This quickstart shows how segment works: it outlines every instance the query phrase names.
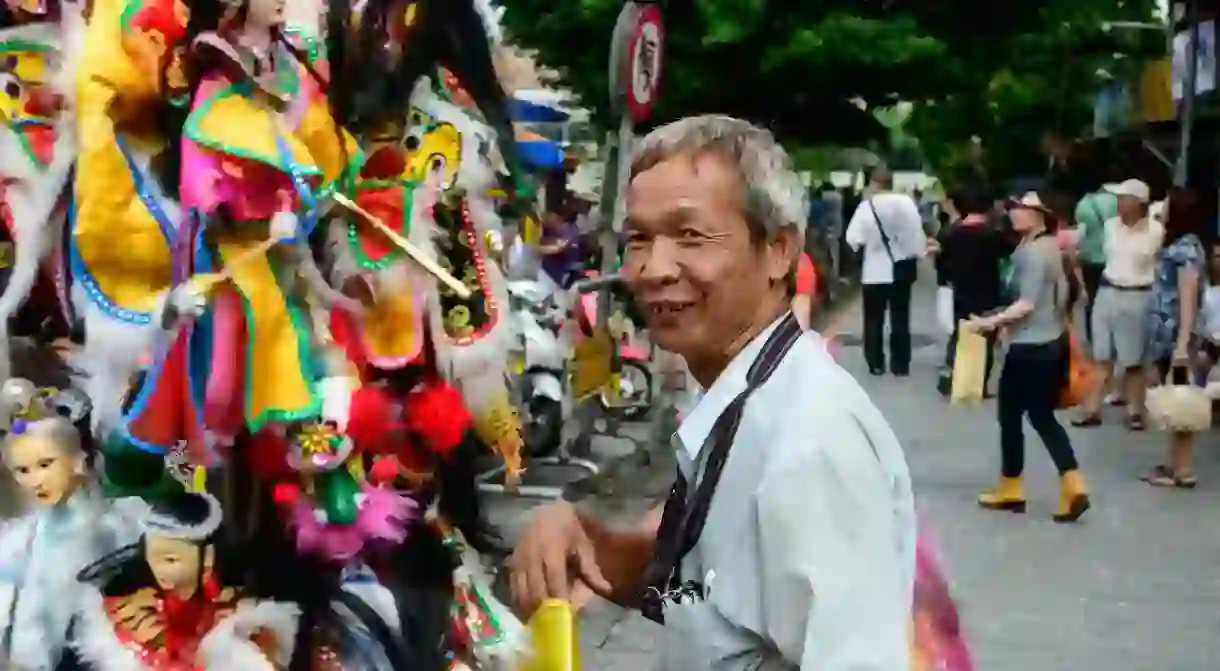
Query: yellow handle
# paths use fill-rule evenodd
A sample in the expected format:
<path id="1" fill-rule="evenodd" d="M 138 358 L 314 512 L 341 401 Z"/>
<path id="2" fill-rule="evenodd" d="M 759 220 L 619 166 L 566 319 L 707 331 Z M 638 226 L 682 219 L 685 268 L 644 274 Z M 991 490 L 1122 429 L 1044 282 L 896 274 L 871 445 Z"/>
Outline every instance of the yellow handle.
<path id="1" fill-rule="evenodd" d="M 207 473 L 205 468 L 201 466 L 197 466 L 194 471 L 193 476 L 192 485 L 194 492 L 206 492 L 207 477 Z"/>
<path id="2" fill-rule="evenodd" d="M 580 671 L 579 653 L 579 642 L 575 622 L 575 615 L 569 601 L 553 599 L 544 602 L 529 620 L 528 626 L 532 643 L 532 654 L 519 671 Z"/>
<path id="3" fill-rule="evenodd" d="M 461 299 L 468 299 L 471 295 L 471 290 L 463 283 L 422 252 L 399 233 L 388 226 L 377 217 L 365 210 L 356 203 L 340 193 L 335 193 L 333 197 L 335 202 L 363 218 L 403 251 L 413 260 L 455 292 Z"/>

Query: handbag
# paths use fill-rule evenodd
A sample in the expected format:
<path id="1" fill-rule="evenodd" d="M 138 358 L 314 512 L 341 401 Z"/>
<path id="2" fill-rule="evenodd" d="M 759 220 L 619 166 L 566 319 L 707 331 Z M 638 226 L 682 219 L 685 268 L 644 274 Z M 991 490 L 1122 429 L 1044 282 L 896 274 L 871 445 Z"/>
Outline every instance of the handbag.
<path id="1" fill-rule="evenodd" d="M 1175 433 L 1196 433 L 1209 429 L 1212 423 L 1212 400 L 1203 388 L 1191 383 L 1188 368 L 1182 365 L 1174 365 L 1162 383 L 1147 392 L 1146 405 L 1150 423 L 1163 431 Z"/>
<path id="2" fill-rule="evenodd" d="M 1105 377 L 1101 370 L 1088 358 L 1075 336 L 1069 329 L 1067 357 L 1067 370 L 1057 407 L 1063 409 L 1074 407 L 1081 404 L 1095 392 L 1098 386 L 1104 383 Z"/>
<path id="3" fill-rule="evenodd" d="M 917 281 L 918 259 L 914 257 L 897 260 L 892 250 L 891 243 L 876 209 L 873 200 L 869 198 L 868 203 L 876 221 L 879 234 L 887 255 L 890 259 L 893 266 L 893 282 L 899 284 L 913 284 Z"/>

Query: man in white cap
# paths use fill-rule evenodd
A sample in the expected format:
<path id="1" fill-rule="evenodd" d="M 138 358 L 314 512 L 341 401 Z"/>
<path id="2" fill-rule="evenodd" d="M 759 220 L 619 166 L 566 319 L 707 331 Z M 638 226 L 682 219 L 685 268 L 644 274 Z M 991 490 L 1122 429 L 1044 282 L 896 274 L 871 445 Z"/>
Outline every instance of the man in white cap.
<path id="1" fill-rule="evenodd" d="M 1137 179 L 1128 180 L 1106 188 L 1117 197 L 1119 216 L 1106 222 L 1104 232 L 1105 264 L 1092 316 L 1093 354 L 1108 376 L 1120 373 L 1129 411 L 1127 423 L 1131 430 L 1145 429 L 1144 393 L 1146 387 L 1142 369 L 1144 362 L 1144 327 L 1157 260 L 1164 234 L 1163 225 L 1149 216 L 1150 189 L 1147 184 Z M 1096 394 L 1086 402 L 1083 415 L 1072 422 L 1077 427 L 1092 427 L 1100 424 L 1105 385 L 1099 385 Z"/>

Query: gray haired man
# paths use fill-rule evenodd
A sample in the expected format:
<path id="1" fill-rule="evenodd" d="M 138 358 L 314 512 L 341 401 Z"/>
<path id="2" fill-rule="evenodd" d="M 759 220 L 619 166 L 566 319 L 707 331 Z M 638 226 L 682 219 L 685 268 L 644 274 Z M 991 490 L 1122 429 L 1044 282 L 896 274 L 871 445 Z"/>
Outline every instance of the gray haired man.
<path id="1" fill-rule="evenodd" d="M 769 133 L 744 121 L 721 116 L 687 118 L 656 129 L 643 140 L 631 165 L 623 269 L 655 343 L 681 356 L 704 393 L 672 439 L 679 469 L 669 501 L 632 528 L 615 529 L 568 503 L 555 503 L 535 513 L 510 563 L 515 599 L 528 612 L 544 598 L 567 598 L 576 583 L 583 583 L 599 594 L 664 623 L 659 668 L 668 671 L 806 670 L 833 671 L 902 671 L 909 668 L 908 630 L 914 568 L 914 514 L 908 473 L 898 441 L 877 409 L 849 374 L 835 364 L 816 334 L 801 332 L 787 308 L 787 279 L 801 245 L 806 215 L 805 192 L 786 154 Z"/>

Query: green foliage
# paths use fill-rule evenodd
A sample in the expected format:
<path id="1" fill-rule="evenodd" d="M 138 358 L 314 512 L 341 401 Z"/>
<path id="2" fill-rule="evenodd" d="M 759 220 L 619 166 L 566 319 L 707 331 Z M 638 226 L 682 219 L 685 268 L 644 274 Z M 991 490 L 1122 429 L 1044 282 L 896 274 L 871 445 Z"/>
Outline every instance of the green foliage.
<path id="1" fill-rule="evenodd" d="M 1099 68 L 1122 75 L 1113 53 L 1163 49 L 1164 39 L 1153 31 L 1101 31 L 1104 21 L 1150 21 L 1156 0 L 1028 0 L 1018 3 L 980 3 L 973 0 L 697 0 L 665 6 L 666 45 L 661 100 L 654 116 L 655 123 L 694 113 L 722 112 L 768 124 L 787 141 L 845 146 L 896 140 L 901 150 L 910 152 L 912 134 L 934 166 L 972 160 L 971 137 L 980 137 L 987 161 L 1002 164 L 1001 172 L 1024 166 L 1038 145 L 1039 133 L 1050 130 L 1074 134 L 1086 124 Z M 537 52 L 540 61 L 561 71 L 564 84 L 574 90 L 602 123 L 608 120 L 608 61 L 612 31 L 623 0 L 500 0 L 507 10 L 503 21 L 510 40 Z M 871 108 L 889 108 L 901 100 L 916 103 L 915 111 L 895 127 L 883 113 L 879 120 L 845 101 L 861 99 Z"/>

